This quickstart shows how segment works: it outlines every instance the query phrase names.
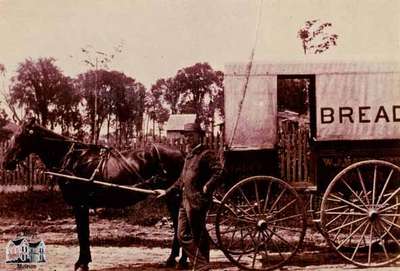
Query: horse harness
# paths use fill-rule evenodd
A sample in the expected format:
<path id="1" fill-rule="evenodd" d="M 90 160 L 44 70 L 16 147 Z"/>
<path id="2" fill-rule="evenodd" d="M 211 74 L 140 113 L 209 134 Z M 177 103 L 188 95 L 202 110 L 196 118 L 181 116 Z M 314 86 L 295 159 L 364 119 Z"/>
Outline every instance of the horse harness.
<path id="1" fill-rule="evenodd" d="M 100 145 L 89 144 L 77 141 L 69 140 L 65 140 L 50 138 L 46 138 L 47 140 L 56 141 L 66 141 L 71 143 L 71 144 L 66 154 L 65 154 L 59 167 L 54 169 L 55 171 L 67 173 L 72 176 L 74 176 L 72 167 L 70 169 L 71 163 L 71 159 L 73 159 L 73 155 L 78 152 L 86 151 L 92 148 L 100 148 L 99 161 L 96 167 L 88 180 L 88 181 L 93 182 L 98 174 L 100 172 L 104 172 L 105 167 L 106 163 L 112 155 L 121 162 L 121 165 L 131 174 L 135 175 L 139 179 L 138 183 L 132 186 L 133 187 L 143 186 L 144 185 L 153 183 L 160 179 L 165 179 L 167 175 L 164 164 L 161 158 L 160 152 L 156 145 L 152 143 L 152 147 L 155 151 L 159 166 L 159 171 L 154 175 L 147 179 L 142 176 L 135 167 L 131 166 L 124 155 L 119 151 L 111 147 Z M 86 162 L 90 163 L 91 161 Z"/>

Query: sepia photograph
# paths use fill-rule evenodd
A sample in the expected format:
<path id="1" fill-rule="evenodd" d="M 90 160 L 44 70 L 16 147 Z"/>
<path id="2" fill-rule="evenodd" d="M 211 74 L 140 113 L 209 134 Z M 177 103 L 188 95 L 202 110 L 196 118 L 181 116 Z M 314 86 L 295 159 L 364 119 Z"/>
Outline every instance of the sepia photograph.
<path id="1" fill-rule="evenodd" d="M 77 271 L 171 271 L 175 270 L 258 271 L 286 270 L 337 271 L 375 270 L 392 271 L 400 268 L 400 0 L 172 0 L 0 0 L 0 270 Z"/>

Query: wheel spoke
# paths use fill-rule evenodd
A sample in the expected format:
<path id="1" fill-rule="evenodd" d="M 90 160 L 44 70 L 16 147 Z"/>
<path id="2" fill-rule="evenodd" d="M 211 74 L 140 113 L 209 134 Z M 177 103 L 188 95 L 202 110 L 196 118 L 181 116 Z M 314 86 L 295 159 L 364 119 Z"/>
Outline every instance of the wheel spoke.
<path id="1" fill-rule="evenodd" d="M 400 217 L 400 214 L 390 213 L 386 214 L 380 214 L 380 216 L 389 217 Z"/>
<path id="2" fill-rule="evenodd" d="M 259 246 L 257 245 L 256 244 L 254 254 L 252 262 L 252 268 L 254 269 L 256 258 L 259 250 Z M 259 237 L 259 232 L 258 234 L 258 239 Z"/>
<path id="3" fill-rule="evenodd" d="M 265 200 L 263 209 L 263 213 L 265 213 L 267 209 L 267 205 L 269 200 L 270 191 L 272 183 L 273 182 L 269 182 L 268 185 L 267 192 Z"/>
<path id="4" fill-rule="evenodd" d="M 264 246 L 265 256 L 267 260 L 268 256 L 268 243 L 271 239 L 272 238 L 266 237 L 266 233 L 263 231 L 261 231 L 261 235 L 263 240 Z M 265 239 L 268 238 L 268 240 Z"/>
<path id="5" fill-rule="evenodd" d="M 249 201 L 247 197 L 241 188 L 239 186 L 239 190 L 241 194 L 251 209 L 255 217 L 258 217 L 257 213 L 255 211 L 253 206 Z"/>
<path id="6" fill-rule="evenodd" d="M 259 214 L 263 213 L 261 211 L 261 205 L 259 197 L 258 188 L 257 182 L 255 180 L 254 185 L 255 190 L 257 205 L 258 212 Z"/>
<path id="7" fill-rule="evenodd" d="M 367 204 L 370 205 L 370 203 L 366 190 L 365 186 L 364 181 L 359 168 L 357 168 L 357 173 L 359 178 L 358 178 L 363 190 L 365 197 L 367 201 Z"/>
<path id="8" fill-rule="evenodd" d="M 343 202 L 351 206 L 360 210 L 364 212 L 368 211 L 367 210 L 362 208 L 359 206 L 353 203 L 348 201 L 333 194 L 331 196 L 338 200 Z"/>
<path id="9" fill-rule="evenodd" d="M 375 202 L 375 194 L 376 186 L 377 170 L 377 166 L 376 164 L 374 168 L 373 183 L 372 198 L 372 203 L 374 206 Z M 371 229 L 371 234 L 372 232 L 372 227 Z"/>
<path id="10" fill-rule="evenodd" d="M 388 184 L 390 179 L 391 179 L 392 173 L 393 175 L 394 170 L 392 169 L 389 174 L 386 180 L 381 192 L 379 196 L 376 204 L 378 205 L 380 202 Z"/>
<path id="11" fill-rule="evenodd" d="M 286 193 L 286 186 L 281 192 L 277 198 L 274 202 L 270 209 L 269 208 L 270 213 L 271 211 L 272 213 L 275 208 L 280 199 L 284 193 L 285 191 Z"/>
<path id="12" fill-rule="evenodd" d="M 380 242 L 381 244 L 386 258 L 389 259 L 389 255 L 387 254 L 387 250 L 385 246 L 385 241 L 383 240 L 381 235 L 378 230 L 373 223 L 372 225 L 371 223 L 371 228 L 372 226 L 374 230 L 380 240 Z"/>
<path id="13" fill-rule="evenodd" d="M 272 237 L 271 239 L 270 239 L 273 245 L 282 259 L 285 260 L 285 258 L 283 254 L 282 253 L 282 252 L 279 247 L 273 239 Z"/>
<path id="14" fill-rule="evenodd" d="M 287 204 L 279 210 L 276 212 L 272 214 L 275 216 L 280 213 L 282 212 L 295 202 L 298 200 L 296 198 L 294 199 Z"/>
<path id="15" fill-rule="evenodd" d="M 237 231 L 236 230 L 232 232 L 232 234 L 228 247 L 232 247 L 232 244 L 234 240 L 234 237 Z"/>
<path id="16" fill-rule="evenodd" d="M 232 243 L 230 243 L 228 248 L 232 248 L 234 249 L 236 244 L 238 244 L 239 242 L 243 245 L 241 246 L 243 249 L 244 245 L 244 242 L 249 235 L 250 239 L 252 239 L 252 235 L 251 237 L 252 231 L 247 231 L 244 235 L 243 233 L 243 229 L 245 228 L 241 228 L 240 231 L 241 238 L 240 239 L 235 241 L 234 243 L 231 239 Z"/>
<path id="17" fill-rule="evenodd" d="M 325 210 L 325 212 L 335 211 L 343 208 L 348 208 L 348 206 L 347 205 L 343 205 L 341 206 L 335 207 Z M 318 213 L 322 212 L 320 211 L 318 212 L 316 213 Z"/>
<path id="18" fill-rule="evenodd" d="M 397 203 L 393 205 L 391 205 L 383 209 L 379 209 L 378 207 L 378 210 L 379 212 L 383 212 L 388 211 L 388 210 L 393 209 L 399 206 L 400 206 L 400 202 L 398 203 Z"/>
<path id="19" fill-rule="evenodd" d="M 295 249 L 295 247 L 287 241 L 280 236 L 274 232 L 267 228 L 268 231 L 273 235 L 274 235 L 279 239 L 289 246 Z"/>
<path id="20" fill-rule="evenodd" d="M 370 231 L 370 240 L 368 252 L 368 265 L 370 265 L 371 261 L 372 248 L 373 240 L 372 241 L 373 229 L 371 224 Z"/>
<path id="21" fill-rule="evenodd" d="M 304 216 L 301 214 L 297 214 L 295 215 L 294 215 L 278 219 L 274 220 L 268 221 L 268 223 L 274 223 L 283 221 L 291 219 L 298 217 Z"/>
<path id="22" fill-rule="evenodd" d="M 328 222 L 325 227 L 327 227 L 331 224 L 333 223 L 338 219 L 343 216 L 343 214 L 339 214 L 341 215 L 338 215 L 333 219 Z M 350 209 L 347 207 L 349 209 L 345 210 L 345 214 L 344 212 L 345 215 L 347 211 L 347 213 L 350 212 Z"/>
<path id="23" fill-rule="evenodd" d="M 333 215 L 345 214 L 349 215 L 358 216 L 363 216 L 367 215 L 365 213 L 351 212 L 348 213 L 344 212 L 326 212 L 326 214 Z"/>
<path id="24" fill-rule="evenodd" d="M 348 226 L 359 222 L 363 220 L 364 219 L 366 218 L 364 217 L 358 219 L 345 224 L 330 230 L 330 231 L 327 232 L 329 233 L 333 232 L 337 230 Z"/>
<path id="25" fill-rule="evenodd" d="M 343 177 L 342 180 L 342 181 L 346 186 L 352 193 L 352 194 L 356 196 L 356 197 L 367 210 L 368 208 L 364 202 L 360 197 L 359 194 L 354 191 L 346 181 Z"/>
<path id="26" fill-rule="evenodd" d="M 346 242 L 359 231 L 364 224 L 367 223 L 367 220 L 366 220 L 358 226 L 351 234 L 347 236 L 347 238 L 342 241 L 336 248 L 336 249 L 340 249 L 341 246 Z"/>
<path id="27" fill-rule="evenodd" d="M 338 230 L 335 236 L 334 237 L 333 241 L 335 242 L 337 238 L 338 238 L 340 233 L 342 230 L 342 228 L 338 229 Z M 345 224 L 348 220 L 350 216 L 350 215 L 347 214 L 346 218 L 345 219 L 342 223 L 343 224 Z"/>
<path id="28" fill-rule="evenodd" d="M 393 236 L 393 234 L 389 231 L 391 230 L 388 230 L 382 222 L 381 220 L 378 220 L 378 222 L 380 225 L 391 238 L 396 242 L 399 247 L 400 247 L 400 243 L 397 239 L 397 238 Z"/>
<path id="29" fill-rule="evenodd" d="M 399 229 L 400 229 L 400 226 L 382 217 L 381 216 L 381 220 L 385 222 L 385 223 L 395 227 Z"/>
<path id="30" fill-rule="evenodd" d="M 352 257 L 351 255 L 351 260 L 353 260 L 355 255 L 356 255 L 356 254 L 361 243 L 364 238 L 365 234 L 367 230 L 370 225 L 371 224 L 367 224 L 360 238 L 359 242 L 358 242 L 356 247 L 354 251 L 353 252 Z"/>
<path id="31" fill-rule="evenodd" d="M 400 187 L 398 188 L 381 204 L 383 205 L 387 204 L 395 195 L 399 193 L 400 189 Z"/>

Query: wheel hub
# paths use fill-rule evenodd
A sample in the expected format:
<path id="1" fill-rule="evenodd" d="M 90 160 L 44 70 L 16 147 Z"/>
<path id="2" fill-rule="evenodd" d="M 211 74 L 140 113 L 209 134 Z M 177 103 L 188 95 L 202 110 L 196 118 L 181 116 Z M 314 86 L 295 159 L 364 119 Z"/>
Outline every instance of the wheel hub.
<path id="1" fill-rule="evenodd" d="M 368 214 L 368 218 L 372 221 L 374 221 L 378 218 L 379 214 L 379 213 L 376 209 L 373 209 L 369 210 Z"/>
<path id="2" fill-rule="evenodd" d="M 257 223 L 257 228 L 260 230 L 265 230 L 267 227 L 267 223 L 264 219 L 260 219 Z"/>

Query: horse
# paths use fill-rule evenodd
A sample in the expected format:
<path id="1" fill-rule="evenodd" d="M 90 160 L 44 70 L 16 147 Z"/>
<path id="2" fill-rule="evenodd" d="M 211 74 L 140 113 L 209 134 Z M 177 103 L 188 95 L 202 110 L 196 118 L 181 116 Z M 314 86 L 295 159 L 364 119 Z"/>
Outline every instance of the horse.
<path id="1" fill-rule="evenodd" d="M 159 144 L 154 144 L 150 147 L 138 150 L 127 150 L 120 153 L 112 148 L 79 142 L 58 134 L 38 124 L 34 118 L 23 122 L 20 128 L 13 136 L 3 162 L 4 168 L 12 170 L 29 155 L 33 153 L 39 156 L 46 169 L 63 175 L 56 175 L 55 179 L 58 183 L 64 199 L 67 203 L 73 207 L 80 250 L 78 259 L 75 265 L 75 271 L 88 271 L 91 260 L 89 224 L 89 209 L 106 207 L 121 208 L 134 204 L 146 198 L 148 194 L 129 191 L 114 187 L 109 187 L 97 184 L 94 180 L 98 180 L 109 183 L 145 189 L 164 189 L 170 186 L 179 177 L 184 161 L 183 154 L 179 150 Z M 166 262 L 166 266 L 171 267 L 177 264 L 175 258 L 179 256 L 180 247 L 177 237 L 177 225 L 179 205 L 180 200 L 179 195 L 172 195 L 165 199 L 173 222 L 174 236 L 170 254 Z M 183 267 L 187 266 L 187 257 L 183 251 L 178 264 Z M 87 179 L 87 182 L 65 178 L 64 175 L 73 176 Z"/>

